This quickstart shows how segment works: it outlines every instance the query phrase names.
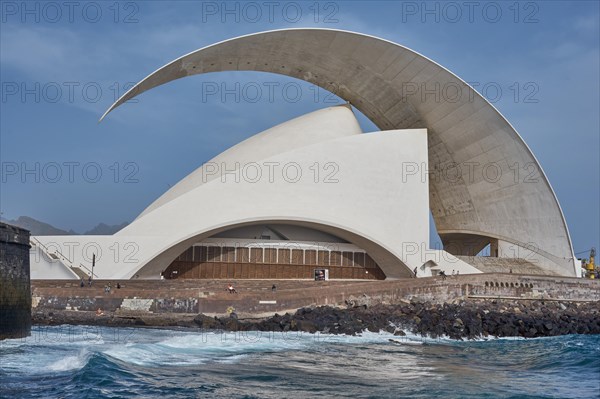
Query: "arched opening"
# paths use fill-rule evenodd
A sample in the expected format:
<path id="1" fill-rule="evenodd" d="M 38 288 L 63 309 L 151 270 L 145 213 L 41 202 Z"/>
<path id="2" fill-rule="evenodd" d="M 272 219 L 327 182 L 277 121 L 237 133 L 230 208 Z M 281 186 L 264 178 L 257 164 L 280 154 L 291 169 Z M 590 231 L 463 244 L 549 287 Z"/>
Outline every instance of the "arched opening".
<path id="1" fill-rule="evenodd" d="M 373 258 L 363 249 L 339 237 L 316 229 L 286 224 L 265 224 L 261 223 L 226 230 L 194 244 L 180 254 L 163 273 L 166 279 L 311 279 L 323 271 L 322 275 L 332 279 L 385 279 L 385 275 Z"/>
<path id="2" fill-rule="evenodd" d="M 495 239 L 481 235 L 460 233 L 446 233 L 444 234 L 439 234 L 444 246 L 444 250 L 456 256 L 468 256 L 472 257 L 477 256 L 494 257 L 498 257 L 497 242 Z"/>

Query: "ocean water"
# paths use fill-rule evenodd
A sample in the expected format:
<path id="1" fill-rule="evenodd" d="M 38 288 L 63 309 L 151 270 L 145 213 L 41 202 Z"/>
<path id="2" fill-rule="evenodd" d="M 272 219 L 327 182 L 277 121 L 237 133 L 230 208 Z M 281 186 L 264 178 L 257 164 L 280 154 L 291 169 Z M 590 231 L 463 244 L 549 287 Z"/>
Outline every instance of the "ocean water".
<path id="1" fill-rule="evenodd" d="M 356 337 L 301 333 L 229 333 L 156 329 L 91 327 L 87 326 L 36 326 L 29 338 L 0 341 L 0 398 L 324 398 L 335 397 L 362 398 L 600 398 L 600 336 L 568 336 L 533 339 L 501 339 L 461 342 L 444 339 L 425 339 L 416 336 L 394 337 L 387 333 L 366 333 Z"/>

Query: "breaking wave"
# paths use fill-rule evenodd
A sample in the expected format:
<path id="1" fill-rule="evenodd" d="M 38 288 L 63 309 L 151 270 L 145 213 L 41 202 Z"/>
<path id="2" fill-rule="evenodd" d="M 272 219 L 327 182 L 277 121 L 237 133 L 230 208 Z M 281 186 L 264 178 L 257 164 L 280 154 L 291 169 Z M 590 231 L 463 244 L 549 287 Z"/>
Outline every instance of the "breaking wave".
<path id="1" fill-rule="evenodd" d="M 0 397 L 68 398 L 95 397 L 167 397 L 182 398 L 193 397 L 230 398 L 331 397 L 482 398 L 596 398 L 600 388 L 600 337 L 576 335 L 533 339 L 498 339 L 471 341 L 426 338 L 412 335 L 397 337 L 387 333 L 364 333 L 356 337 L 294 332 L 286 333 L 249 332 L 237 333 L 75 326 L 43 327 L 37 326 L 28 339 L 8 340 L 0 342 L 0 376 L 3 382 Z"/>

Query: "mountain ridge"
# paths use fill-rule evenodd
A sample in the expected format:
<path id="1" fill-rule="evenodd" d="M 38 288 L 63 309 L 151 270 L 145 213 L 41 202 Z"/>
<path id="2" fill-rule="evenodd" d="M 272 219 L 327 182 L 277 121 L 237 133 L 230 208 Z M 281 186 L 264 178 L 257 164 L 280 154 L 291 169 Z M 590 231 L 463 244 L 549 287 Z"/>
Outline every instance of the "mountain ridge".
<path id="1" fill-rule="evenodd" d="M 20 216 L 14 220 L 9 220 L 4 218 L 0 218 L 0 221 L 20 227 L 30 231 L 31 235 L 37 236 L 58 235 L 82 235 L 71 229 L 65 230 L 55 227 L 51 224 L 40 221 L 28 216 Z M 85 235 L 112 235 L 129 224 L 128 222 L 124 222 L 117 225 L 108 225 L 104 223 L 100 223 L 93 228 L 82 234 Z"/>

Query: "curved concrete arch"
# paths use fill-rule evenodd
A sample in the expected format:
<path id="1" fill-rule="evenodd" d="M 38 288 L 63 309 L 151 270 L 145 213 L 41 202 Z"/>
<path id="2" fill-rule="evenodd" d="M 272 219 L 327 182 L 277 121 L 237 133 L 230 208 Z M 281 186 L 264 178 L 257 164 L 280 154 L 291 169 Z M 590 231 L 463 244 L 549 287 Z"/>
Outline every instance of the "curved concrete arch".
<path id="1" fill-rule="evenodd" d="M 228 40 L 187 54 L 159 69 L 141 81 L 110 107 L 101 119 L 118 106 L 149 89 L 179 78 L 208 72 L 252 70 L 281 74 L 304 80 L 329 90 L 352 104 L 383 130 L 428 128 L 429 166 L 433 173 L 430 179 L 430 206 L 440 237 L 458 231 L 476 231 L 485 236 L 509 237 L 521 246 L 533 242 L 551 257 L 542 256 L 543 266 L 562 275 L 576 275 L 575 260 L 566 221 L 554 192 L 533 154 L 513 127 L 492 105 L 465 82 L 438 64 L 407 48 L 389 41 L 353 32 L 321 29 L 291 29 L 259 33 Z M 524 175 L 530 164 L 534 166 L 534 180 L 526 181 Z M 452 179 L 445 175 L 445 170 L 462 166 Z M 496 175 L 489 176 L 490 170 L 496 171 Z"/>
<path id="2" fill-rule="evenodd" d="M 387 277 L 400 278 L 409 278 L 413 277 L 412 268 L 402 261 L 387 248 L 384 243 L 372 240 L 354 231 L 349 230 L 348 227 L 337 226 L 304 219 L 293 220 L 287 219 L 275 220 L 265 219 L 251 219 L 221 226 L 201 233 L 178 238 L 178 242 L 168 243 L 162 252 L 158 251 L 151 259 L 134 269 L 130 269 L 123 277 L 129 279 L 137 275 L 141 278 L 154 278 L 178 256 L 192 245 L 221 232 L 229 229 L 247 226 L 261 223 L 294 225 L 319 230 L 339 237 L 361 248 L 373 258 Z M 335 250 L 335 243 L 327 243 Z M 291 241 L 290 246 L 295 245 Z"/>
<path id="3" fill-rule="evenodd" d="M 279 223 L 310 227 L 318 226 L 319 230 L 347 241 L 364 250 L 375 260 L 387 278 L 408 277 L 414 267 L 419 267 L 426 261 L 429 232 L 428 184 L 417 175 L 399 180 L 394 172 L 404 162 L 414 165 L 427 164 L 427 129 L 411 129 L 361 134 L 351 111 L 345 107 L 335 107 L 329 111 L 319 110 L 295 120 L 257 135 L 262 144 L 270 147 L 263 152 L 252 139 L 243 143 L 231 156 L 216 157 L 224 161 L 218 178 L 213 178 L 176 189 L 172 196 L 112 236 L 39 237 L 43 243 L 54 240 L 65 245 L 72 239 L 82 251 L 74 251 L 70 260 L 76 265 L 90 265 L 89 251 L 97 255 L 95 273 L 98 278 L 133 278 L 143 270 L 144 277 L 154 278 L 188 247 L 223 230 L 254 223 Z M 246 174 L 238 162 L 248 160 L 247 155 L 253 148 L 257 151 L 252 170 L 263 168 L 264 173 Z M 298 127 L 314 130 L 299 141 L 296 137 L 291 144 L 281 142 Z M 340 125 L 327 132 L 329 138 L 322 138 L 323 118 L 330 122 L 340 121 Z M 478 273 L 476 269 L 464 263 L 464 272 Z M 382 170 L 382 166 L 392 166 L 393 173 Z M 321 241 L 329 246 L 337 243 Z"/>
<path id="4" fill-rule="evenodd" d="M 395 178 L 393 174 L 379 172 L 378 163 L 393 164 L 402 160 L 417 164 L 426 162 L 426 130 L 420 129 L 363 134 L 349 134 L 278 153 L 264 159 L 264 165 L 279 165 L 294 164 L 294 170 L 305 171 L 295 179 L 283 174 L 264 175 L 259 179 L 237 179 L 235 175 L 228 174 L 225 179 L 212 179 L 173 198 L 137 219 L 112 237 L 124 242 L 134 239 L 139 245 L 139 263 L 124 266 L 116 264 L 107 273 L 118 273 L 126 279 L 136 275 L 138 270 L 145 269 L 148 273 L 160 271 L 193 243 L 224 230 L 252 223 L 283 223 L 318 227 L 323 231 L 344 239 L 367 251 L 389 278 L 408 277 L 411 269 L 422 264 L 417 251 L 407 254 L 403 245 L 407 243 L 426 244 L 429 234 L 427 196 L 427 185 L 417 177 L 402 182 Z M 337 170 L 335 182 L 316 179 L 312 171 L 315 165 L 324 165 L 329 162 L 335 163 Z M 319 120 L 320 111 L 315 111 L 315 117 Z M 226 170 L 235 170 L 230 166 L 226 166 Z"/>

